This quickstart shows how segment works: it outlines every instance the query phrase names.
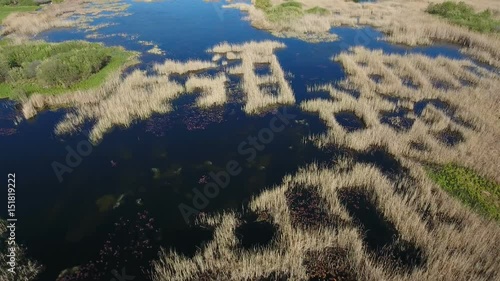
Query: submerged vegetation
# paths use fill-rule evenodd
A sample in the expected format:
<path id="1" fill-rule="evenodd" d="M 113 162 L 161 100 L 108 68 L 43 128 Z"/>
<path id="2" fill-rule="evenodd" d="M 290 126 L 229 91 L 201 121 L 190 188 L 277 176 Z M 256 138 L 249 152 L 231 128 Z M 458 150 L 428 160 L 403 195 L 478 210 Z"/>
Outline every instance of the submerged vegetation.
<path id="1" fill-rule="evenodd" d="M 445 190 L 452 195 L 458 198 L 464 203 L 480 213 L 493 219 L 500 220 L 500 185 L 494 182 L 488 180 L 478 175 L 469 169 L 453 164 L 448 164 L 443 166 L 430 166 L 427 170 L 431 178 Z"/>
<path id="2" fill-rule="evenodd" d="M 106 47 L 102 45 L 82 42 L 46 43 L 42 42 L 32 42 L 23 44 L 0 44 L 0 81 L 1 97 L 17 97 L 34 93 L 48 93 L 52 94 L 77 89 L 88 89 L 102 84 L 110 73 L 119 69 L 134 56 L 132 52 L 128 52 L 118 47 Z"/>
<path id="3" fill-rule="evenodd" d="M 473 7 L 463 2 L 458 2 L 446 1 L 446 2 L 435 4 L 430 4 L 426 11 L 431 14 L 437 15 L 442 17 L 457 25 L 464 26 L 472 30 L 482 32 L 500 32 L 500 20 L 494 19 L 491 10 L 487 10 L 475 13 Z"/>

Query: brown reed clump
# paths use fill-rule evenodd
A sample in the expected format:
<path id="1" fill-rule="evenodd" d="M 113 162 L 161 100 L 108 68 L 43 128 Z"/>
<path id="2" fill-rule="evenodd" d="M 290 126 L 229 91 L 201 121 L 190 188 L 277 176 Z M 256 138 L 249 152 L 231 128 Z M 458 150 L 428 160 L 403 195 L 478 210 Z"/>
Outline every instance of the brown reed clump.
<path id="1" fill-rule="evenodd" d="M 499 115 L 496 105 L 500 103 L 500 99 L 497 94 L 500 90 L 500 77 L 494 73 L 483 69 L 466 60 L 454 60 L 441 57 L 434 59 L 418 54 L 402 55 L 388 55 L 380 51 L 370 51 L 359 46 L 334 58 L 343 65 L 348 77 L 337 85 L 318 85 L 308 89 L 312 91 L 323 90 L 330 92 L 332 100 L 319 99 L 305 101 L 300 105 L 303 110 L 319 113 L 320 118 L 328 125 L 329 131 L 315 141 L 322 147 L 333 143 L 363 152 L 374 146 L 387 148 L 391 154 L 434 163 L 461 163 L 481 174 L 500 181 L 498 169 L 500 128 L 496 120 Z M 381 114 L 385 112 L 394 112 L 398 109 L 403 109 L 409 112 L 404 117 L 415 121 L 407 131 L 397 130 L 381 121 Z M 366 129 L 348 133 L 335 119 L 333 115 L 345 111 L 351 111 L 366 123 Z M 417 114 L 417 104 L 428 102 L 420 115 Z M 361 95 L 357 99 L 349 94 L 354 91 Z M 439 103 L 444 103 L 447 108 L 438 108 Z M 398 102 L 391 102 L 388 98 L 395 98 Z M 442 141 L 453 139 L 457 140 L 449 143 Z M 425 147 L 424 151 L 417 147 Z"/>
<path id="2" fill-rule="evenodd" d="M 286 47 L 283 43 L 272 41 L 266 41 L 262 42 L 250 42 L 239 45 L 232 45 L 224 42 L 207 51 L 215 54 L 226 55 L 227 60 L 241 60 L 241 64 L 236 66 L 229 70 L 230 74 L 243 76 L 242 88 L 246 95 L 246 103 L 244 108 L 245 112 L 250 114 L 257 113 L 271 106 L 295 103 L 294 93 L 286 79 L 285 74 L 274 54 L 274 50 Z M 269 65 L 271 74 L 266 76 L 260 76 L 255 73 L 256 64 L 265 64 Z M 263 86 L 275 83 L 277 90 L 275 94 L 265 90 Z"/>
<path id="3" fill-rule="evenodd" d="M 376 168 L 369 165 L 344 162 L 333 167 L 320 167 L 314 164 L 299 170 L 296 174 L 286 176 L 280 185 L 265 191 L 250 202 L 250 210 L 257 213 L 268 213 L 276 223 L 280 233 L 271 246 L 248 251 L 238 248 L 234 230 L 238 223 L 238 215 L 231 212 L 204 216 L 198 219 L 197 224 L 208 224 L 215 227 L 214 239 L 192 258 L 182 256 L 172 250 L 165 250 L 153 265 L 153 281 L 176 280 L 193 280 L 191 276 L 199 276 L 206 272 L 218 272 L 227 280 L 258 280 L 275 272 L 286 274 L 290 280 L 307 280 L 324 277 L 339 280 L 457 280 L 494 280 L 499 277 L 498 265 L 500 250 L 496 245 L 499 237 L 499 225 L 492 221 L 487 221 L 475 214 L 442 191 L 425 177 L 425 171 L 415 162 L 405 160 L 402 164 L 412 172 L 409 176 L 419 180 L 413 181 L 404 180 L 397 182 L 390 180 Z M 328 213 L 351 222 L 337 229 L 331 229 L 327 223 L 321 227 L 304 229 L 294 226 L 290 206 L 285 195 L 298 186 L 314 189 L 327 202 L 325 206 Z M 376 255 L 369 250 L 366 231 L 377 231 L 374 227 L 367 228 L 351 217 L 342 200 L 345 191 L 362 192 L 381 214 L 382 218 L 394 227 L 395 235 L 390 246 L 375 250 Z M 424 207 L 433 215 L 439 214 L 459 219 L 466 227 L 458 228 L 447 222 L 439 222 L 431 229 L 426 226 L 429 215 L 421 212 Z M 412 246 L 420 249 L 421 264 L 414 264 L 414 253 L 404 251 Z M 407 187 L 404 193 L 397 192 L 397 185 L 403 185 Z M 398 267 L 400 263 L 406 264 L 406 271 Z M 314 263 L 315 258 L 322 259 Z"/>
<path id="4" fill-rule="evenodd" d="M 193 76 L 189 78 L 186 82 L 186 91 L 191 92 L 197 89 L 199 89 L 203 92 L 203 96 L 197 99 L 196 103 L 200 107 L 208 107 L 216 105 L 222 105 L 227 102 L 226 87 L 226 83 L 228 80 L 224 73 L 219 73 L 215 78 L 207 77 L 203 77 Z"/>
<path id="5" fill-rule="evenodd" d="M 255 28 L 267 30 L 277 36 L 294 37 L 309 41 L 326 41 L 336 39 L 330 32 L 330 28 L 338 26 L 346 26 L 359 27 L 368 25 L 379 29 L 386 35 L 385 39 L 391 42 L 409 45 L 427 45 L 437 42 L 445 42 L 459 45 L 463 52 L 485 63 L 498 67 L 500 66 L 500 39 L 498 35 L 492 34 L 480 34 L 463 27 L 453 25 L 444 20 L 424 12 L 430 3 L 423 1 L 381 0 L 371 3 L 357 3 L 353 1 L 335 0 L 315 0 L 311 1 L 297 0 L 303 5 L 304 9 L 318 7 L 326 9 L 329 13 L 321 14 L 310 14 L 306 13 L 300 18 L 292 18 L 287 20 L 273 21 L 269 20 L 264 11 L 255 7 L 255 1 L 251 4 L 239 3 L 227 5 L 224 7 L 239 9 L 248 13 L 248 19 Z M 498 1 L 492 0 L 466 0 L 465 2 L 478 10 L 491 9 L 495 15 L 500 15 L 500 5 Z M 360 40 L 376 40 L 376 38 L 367 38 L 363 33 Z M 286 2 L 282 0 L 272 0 L 272 4 L 280 4 Z M 442 2 L 445 0 L 437 0 L 431 2 Z"/>
<path id="6" fill-rule="evenodd" d="M 107 83 L 100 88 L 86 91 L 78 91 L 61 95 L 49 95 L 33 94 L 23 102 L 23 113 L 26 118 L 32 118 L 40 111 L 47 108 L 68 107 L 76 108 L 73 112 L 67 114 L 64 118 L 56 127 L 56 134 L 65 134 L 78 131 L 86 121 L 96 121 L 89 135 L 92 142 L 97 142 L 115 126 L 129 127 L 134 121 L 148 119 L 153 113 L 166 113 L 173 110 L 171 102 L 183 94 L 188 94 L 200 91 L 202 95 L 196 100 L 196 105 L 204 108 L 223 105 L 228 102 L 226 87 L 227 77 L 225 73 L 221 72 L 214 76 L 199 75 L 207 70 L 223 68 L 213 61 L 190 60 L 183 62 L 167 60 L 163 63 L 154 65 L 153 69 L 156 73 L 148 75 L 140 71 L 135 71 L 124 78 L 120 78 L 118 73 L 109 79 Z M 243 75 L 243 90 L 247 96 L 245 110 L 248 114 L 258 113 L 269 107 L 284 104 L 293 104 L 295 100 L 293 92 L 277 59 L 273 53 L 274 49 L 285 47 L 282 43 L 271 41 L 251 42 L 239 45 L 230 45 L 226 43 L 222 43 L 209 50 L 221 59 L 224 52 L 233 52 L 234 58 L 242 59 L 242 63 L 238 68 L 237 74 Z M 267 63 L 271 71 L 270 75 L 262 77 L 255 74 L 255 64 Z M 278 86 L 276 95 L 267 92 L 259 87 L 272 83 Z M 173 81 L 172 76 L 188 75 L 185 86 Z"/>
<path id="7" fill-rule="evenodd" d="M 110 15 L 104 13 L 110 13 L 115 16 L 123 14 L 129 5 L 120 0 L 95 0 L 91 1 L 85 0 L 73 0 L 71 1 L 64 1 L 60 3 L 54 3 L 44 6 L 41 10 L 32 12 L 13 13 L 3 20 L 2 24 L 3 28 L 0 31 L 0 35 L 8 37 L 17 40 L 24 40 L 42 32 L 53 28 L 70 27 L 76 27 L 91 30 L 95 30 L 105 26 L 89 26 L 94 19 Z"/>

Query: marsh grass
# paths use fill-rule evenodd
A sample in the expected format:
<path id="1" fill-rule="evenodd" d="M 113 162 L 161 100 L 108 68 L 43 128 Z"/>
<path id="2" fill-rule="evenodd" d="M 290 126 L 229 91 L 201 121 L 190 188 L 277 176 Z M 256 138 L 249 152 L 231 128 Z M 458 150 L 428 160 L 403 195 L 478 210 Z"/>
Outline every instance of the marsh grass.
<path id="1" fill-rule="evenodd" d="M 248 19 L 254 27 L 268 31 L 278 37 L 295 37 L 309 42 L 328 41 L 336 40 L 337 36 L 330 32 L 332 27 L 341 26 L 360 27 L 368 25 L 378 29 L 386 35 L 384 39 L 390 42 L 412 46 L 421 45 L 428 45 L 438 42 L 444 42 L 459 45 L 462 52 L 482 62 L 498 67 L 500 66 L 500 38 L 494 34 L 482 34 L 461 26 L 450 23 L 445 20 L 425 12 L 429 4 L 424 1 L 412 1 L 390 0 L 360 3 L 341 0 L 317 0 L 311 1 L 297 0 L 303 4 L 302 16 L 289 20 L 285 17 L 277 17 L 285 20 L 271 21 L 265 12 L 284 3 L 280 0 L 274 0 L 265 2 L 270 4 L 255 6 L 242 3 L 231 4 L 223 7 L 238 9 L 248 13 Z M 476 9 L 491 9 L 493 14 L 500 15 L 500 5 L 498 1 L 492 0 L 465 0 L 467 4 L 472 6 Z M 369 34 L 361 34 L 364 40 L 378 40 Z M 297 7 L 292 7 L 291 14 L 298 15 Z M 308 9 L 315 13 L 307 13 Z M 499 16 L 494 16 L 496 22 Z M 277 9 L 280 11 L 288 9 Z"/>
<path id="2" fill-rule="evenodd" d="M 446 2 L 434 4 L 432 2 L 426 10 L 428 13 L 442 17 L 457 25 L 464 26 L 472 30 L 482 32 L 500 32 L 500 21 L 494 19 L 491 10 L 485 10 L 481 12 L 475 12 L 472 6 L 467 5 L 465 2 L 458 2 L 446 1 Z"/>
<path id="3" fill-rule="evenodd" d="M 322 147 L 335 144 L 359 151 L 366 151 L 372 147 L 387 147 L 391 154 L 401 157 L 407 157 L 433 163 L 445 164 L 451 162 L 460 163 L 482 175 L 500 182 L 497 170 L 497 162 L 499 150 L 497 140 L 500 129 L 490 116 L 498 116 L 493 104 L 500 102 L 495 94 L 500 86 L 498 75 L 480 68 L 481 74 L 471 72 L 472 62 L 465 60 L 455 60 L 439 57 L 434 59 L 417 54 L 401 55 L 385 54 L 381 51 L 370 51 L 361 47 L 355 47 L 349 52 L 342 53 L 333 59 L 341 63 L 347 74 L 347 78 L 336 85 L 316 85 L 308 90 L 330 92 L 331 99 L 314 99 L 303 102 L 300 107 L 306 111 L 318 112 L 320 117 L 329 128 L 329 131 L 315 140 L 318 145 Z M 405 130 L 400 130 L 381 121 L 380 115 L 398 111 L 406 110 L 414 113 L 407 115 L 414 120 Z M 349 132 L 332 116 L 345 111 L 352 112 L 366 123 L 366 129 Z M 421 114 L 416 114 L 417 104 L 427 100 L 438 100 L 454 109 L 452 113 L 448 110 L 427 104 Z M 447 143 L 438 137 L 447 131 L 460 136 L 459 142 Z M 453 90 L 440 88 L 432 83 L 432 79 L 439 79 L 451 85 Z M 419 86 L 411 87 L 402 83 L 408 76 Z M 470 86 L 462 86 L 460 80 L 471 81 Z M 359 91 L 359 97 L 351 96 L 348 91 Z M 417 142 L 426 150 L 420 150 L 411 143 Z M 378 82 L 371 79 L 374 74 L 382 78 Z M 453 137 L 448 134 L 445 139 L 453 141 Z M 392 102 L 385 97 L 392 97 Z"/>
<path id="4" fill-rule="evenodd" d="M 199 107 L 205 108 L 218 105 L 219 106 L 224 104 L 227 102 L 226 87 L 226 83 L 228 80 L 224 73 L 220 73 L 215 77 L 201 77 L 193 76 L 189 78 L 186 82 L 185 86 L 187 92 L 192 92 L 198 89 L 202 91 L 202 97 L 198 98 L 196 102 Z"/>
<path id="5" fill-rule="evenodd" d="M 215 106 L 222 106 L 228 102 L 228 94 L 226 90 L 226 84 L 229 80 L 225 73 L 219 72 L 215 75 L 203 75 L 209 70 L 216 70 L 223 67 L 212 61 L 189 60 L 185 62 L 168 60 L 153 66 L 154 73 L 147 74 L 141 71 L 135 71 L 122 79 L 119 72 L 108 78 L 106 83 L 98 88 L 73 90 L 63 95 L 49 95 L 37 93 L 31 95 L 23 101 L 23 116 L 28 119 L 33 117 L 39 112 L 47 108 L 71 107 L 75 110 L 68 113 L 56 127 L 55 132 L 59 134 L 69 134 L 78 132 L 85 123 L 89 121 L 95 122 L 90 132 L 90 140 L 95 143 L 99 142 L 105 134 L 111 131 L 115 127 L 128 127 L 139 120 L 147 119 L 155 113 L 163 114 L 171 112 L 173 108 L 171 103 L 181 95 L 197 93 L 201 93 L 196 102 L 196 106 L 204 108 Z M 242 87 L 246 98 L 244 108 L 248 114 L 255 114 L 279 105 L 296 103 L 293 92 L 277 59 L 273 53 L 275 49 L 286 47 L 282 43 L 271 41 L 251 42 L 238 45 L 231 45 L 224 42 L 207 51 L 222 59 L 228 53 L 232 53 L 235 60 L 241 60 L 241 64 L 229 72 L 243 77 Z M 270 74 L 264 78 L 255 74 L 255 64 L 269 64 Z M 271 94 L 259 88 L 270 83 L 276 84 L 276 93 Z M 187 79 L 184 86 L 174 80 L 180 76 Z M 104 76 L 99 71 L 100 79 Z"/>
<path id="6" fill-rule="evenodd" d="M 329 10 L 321 7 L 315 6 L 315 7 L 305 10 L 306 13 L 313 14 L 322 15 L 326 15 L 330 14 Z"/>
<path id="7" fill-rule="evenodd" d="M 364 280 L 491 280 L 498 277 L 497 265 L 499 249 L 495 246 L 499 233 L 499 224 L 484 220 L 470 211 L 438 188 L 425 176 L 425 171 L 413 161 L 404 161 L 403 165 L 411 170 L 410 176 L 416 180 L 390 180 L 374 167 L 366 164 L 356 164 L 347 159 L 337 162 L 331 167 L 321 167 L 315 164 L 302 168 L 295 174 L 286 176 L 281 184 L 265 191 L 251 200 L 249 207 L 252 212 L 270 214 L 269 220 L 275 222 L 280 234 L 270 246 L 257 248 L 250 251 L 240 248 L 234 230 L 241 222 L 240 214 L 232 212 L 204 214 L 198 218 L 195 224 L 207 224 L 215 227 L 214 239 L 192 258 L 186 258 L 171 250 L 165 249 L 158 260 L 153 263 L 153 281 L 177 280 L 191 280 L 215 272 L 224 280 L 259 280 L 276 272 L 281 272 L 291 280 L 308 280 L 315 277 L 326 276 L 332 271 L 343 276 Z M 367 231 L 372 231 L 372 227 L 364 228 L 358 225 L 341 202 L 340 193 L 353 190 L 369 195 L 369 199 L 381 214 L 394 228 L 394 247 L 382 249 L 380 257 L 375 257 L 368 251 L 364 236 Z M 304 189 L 310 189 L 325 201 L 324 211 L 330 215 L 342 218 L 350 223 L 334 230 L 330 228 L 329 222 L 321 221 L 319 227 L 304 229 L 294 226 L 291 208 L 287 201 L 287 195 L 298 186 Z M 447 222 L 438 222 L 431 230 L 427 226 L 427 218 L 436 216 L 455 217 L 467 226 L 460 230 Z M 418 266 L 412 262 L 416 254 L 408 250 L 421 249 L 420 255 L 425 261 L 425 266 Z M 409 186 L 403 194 L 395 192 L 398 185 Z M 341 260 L 335 259 L 335 251 L 328 254 L 333 248 L 341 254 Z M 390 254 L 402 252 L 394 260 Z M 408 268 L 401 267 L 400 262 L 409 264 Z M 426 217 L 419 211 L 425 208 Z"/>
<path id="8" fill-rule="evenodd" d="M 326 14 L 319 8 L 313 9 L 309 11 L 302 9 L 302 2 L 293 1 L 289 1 L 275 5 L 273 5 L 268 1 L 256 1 L 254 5 L 239 3 L 224 5 L 223 8 L 233 8 L 241 10 L 248 13 L 248 19 L 254 27 L 261 29 L 270 31 L 274 35 L 278 37 L 296 37 L 309 42 L 332 41 L 336 40 L 337 36 L 328 32 L 330 29 L 330 23 L 321 16 Z"/>
<path id="9" fill-rule="evenodd" d="M 295 99 L 294 94 L 288 82 L 277 58 L 274 54 L 274 51 L 285 47 L 283 43 L 272 41 L 266 41 L 262 42 L 250 42 L 239 45 L 232 45 L 224 42 L 208 50 L 208 52 L 221 55 L 224 54 L 228 60 L 241 60 L 241 63 L 229 69 L 229 73 L 233 75 L 242 75 L 242 88 L 246 96 L 246 101 L 244 109 L 246 113 L 251 114 L 257 113 L 274 106 L 295 103 Z M 270 75 L 261 76 L 257 75 L 256 70 L 262 64 L 269 64 Z M 274 84 L 275 88 L 272 92 L 268 88 L 269 84 Z"/>
<path id="10" fill-rule="evenodd" d="M 109 13 L 115 16 L 122 15 L 129 5 L 119 0 L 95 0 L 91 2 L 84 0 L 73 0 L 71 1 L 55 1 L 50 5 L 45 5 L 40 10 L 31 12 L 14 13 L 7 16 L 2 23 L 3 28 L 0 31 L 0 35 L 8 37 L 18 41 L 26 41 L 31 37 L 44 31 L 54 28 L 71 27 L 75 27 L 92 30 L 97 27 L 91 27 L 91 23 L 94 19 L 105 16 L 110 16 L 103 14 Z"/>
<path id="11" fill-rule="evenodd" d="M 465 204 L 481 214 L 496 220 L 500 220 L 500 185 L 490 181 L 478 175 L 469 169 L 453 164 L 448 164 L 441 166 L 429 166 L 426 170 L 431 178 L 445 190 L 450 194 L 458 198 Z"/>

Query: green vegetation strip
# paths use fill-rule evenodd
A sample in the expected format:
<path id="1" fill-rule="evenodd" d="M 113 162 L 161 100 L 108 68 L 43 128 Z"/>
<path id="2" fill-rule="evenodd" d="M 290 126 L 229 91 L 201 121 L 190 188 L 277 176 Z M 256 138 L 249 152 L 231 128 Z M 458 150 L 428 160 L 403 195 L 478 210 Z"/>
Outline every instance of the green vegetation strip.
<path id="1" fill-rule="evenodd" d="M 500 221 L 500 185 L 490 181 L 478 175 L 469 169 L 453 164 L 449 164 L 442 166 L 432 166 L 427 168 L 427 171 L 430 177 L 445 190 L 479 213 L 493 219 Z"/>
<path id="2" fill-rule="evenodd" d="M 0 6 L 0 23 L 10 14 L 14 12 L 25 12 L 34 11 L 38 9 L 40 7 L 36 6 Z"/>
<path id="3" fill-rule="evenodd" d="M 472 7 L 462 2 L 457 3 L 455 2 L 448 1 L 438 4 L 430 4 L 426 11 L 431 14 L 437 15 L 448 20 L 449 21 L 454 24 L 466 27 L 472 30 L 484 33 L 500 32 L 500 21 L 494 19 L 490 10 L 485 10 L 485 11 L 476 13 Z"/>
<path id="4" fill-rule="evenodd" d="M 293 20 L 301 17 L 307 13 L 313 14 L 324 15 L 330 14 L 328 10 L 320 7 L 314 7 L 310 9 L 304 10 L 301 3 L 294 1 L 288 1 L 275 6 L 273 6 L 270 0 L 255 0 L 255 7 L 264 11 L 269 20 L 275 22 L 280 21 Z"/>
<path id="5" fill-rule="evenodd" d="M 16 12 L 26 12 L 38 10 L 39 6 L 35 1 L 31 0 L 0 0 L 0 23 L 10 14 Z M 56 2 L 61 2 L 61 0 L 57 1 L 53 1 Z"/>
<path id="6" fill-rule="evenodd" d="M 63 93 L 69 90 L 83 90 L 96 87 L 102 84 L 110 74 L 126 66 L 135 62 L 135 53 L 127 51 L 119 47 L 107 47 L 99 44 L 75 41 L 60 43 L 31 42 L 20 45 L 15 45 L 3 42 L 0 46 L 0 98 L 15 98 L 37 92 L 51 94 Z"/>

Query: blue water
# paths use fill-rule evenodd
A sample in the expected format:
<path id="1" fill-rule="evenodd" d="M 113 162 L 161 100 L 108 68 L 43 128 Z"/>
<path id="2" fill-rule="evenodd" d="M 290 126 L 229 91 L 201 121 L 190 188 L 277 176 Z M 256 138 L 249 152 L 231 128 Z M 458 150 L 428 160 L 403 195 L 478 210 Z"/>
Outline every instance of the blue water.
<path id="1" fill-rule="evenodd" d="M 288 108 L 298 116 L 249 164 L 238 152 L 237 145 L 267 126 L 274 115 L 270 113 L 260 116 L 247 117 L 239 104 L 230 104 L 224 108 L 201 112 L 192 107 L 193 100 L 188 98 L 178 102 L 176 112 L 165 116 L 155 116 L 152 120 L 140 121 L 127 129 L 115 128 L 69 173 L 64 174 L 62 183 L 58 179 L 52 167 L 54 162 L 65 163 L 69 148 L 74 149 L 87 137 L 82 133 L 71 136 L 56 136 L 52 130 L 68 110 L 64 109 L 43 112 L 33 119 L 14 125 L 14 117 L 20 114 L 15 104 L 9 101 L 0 101 L 1 127 L 17 131 L 13 135 L 0 137 L 2 152 L 1 171 L 17 173 L 18 241 L 27 245 L 29 254 L 47 267 L 39 280 L 54 280 L 61 270 L 84 263 L 94 258 L 112 225 L 118 217 L 126 215 L 125 210 L 147 209 L 156 220 L 161 233 L 160 244 L 180 248 L 193 241 L 179 239 L 177 247 L 178 235 L 188 228 L 178 209 L 180 203 L 191 203 L 192 189 L 201 187 L 199 180 L 208 173 L 222 170 L 229 160 L 235 159 L 241 163 L 244 169 L 203 211 L 208 212 L 241 208 L 251 197 L 265 188 L 279 183 L 283 175 L 294 172 L 298 167 L 314 161 L 327 163 L 346 152 L 333 148 L 330 152 L 318 151 L 309 143 L 304 143 L 303 138 L 326 130 L 318 117 L 302 113 L 295 107 Z M 340 41 L 312 44 L 296 39 L 276 38 L 267 32 L 255 29 L 241 18 L 245 15 L 235 9 L 221 9 L 222 3 L 209 3 L 198 0 L 181 0 L 144 3 L 130 1 L 130 16 L 98 19 L 95 24 L 110 22 L 117 24 L 97 31 L 105 35 L 125 33 L 129 36 L 87 40 L 111 45 L 118 45 L 143 53 L 138 68 L 147 69 L 166 58 L 179 60 L 212 58 L 205 50 L 223 41 L 235 43 L 273 39 L 284 42 L 287 48 L 276 52 L 284 71 L 293 73 L 294 77 L 289 79 L 298 102 L 313 96 L 305 91 L 307 85 L 338 81 L 344 78 L 342 67 L 329 59 L 352 46 L 360 45 L 393 53 L 421 53 L 431 56 L 463 57 L 456 47 L 446 45 L 414 48 L 392 45 L 382 40 L 383 35 L 371 28 L 333 28 L 332 32 L 339 35 Z M 58 29 L 41 34 L 39 38 L 54 42 L 70 40 L 84 40 L 88 32 L 72 29 Z M 126 204 L 114 210 L 98 212 L 96 201 L 106 195 L 118 196 L 126 194 Z M 151 47 L 139 45 L 138 40 L 152 41 L 167 53 L 164 57 L 145 53 Z M 134 201 L 138 199 L 143 201 L 140 207 Z"/>

